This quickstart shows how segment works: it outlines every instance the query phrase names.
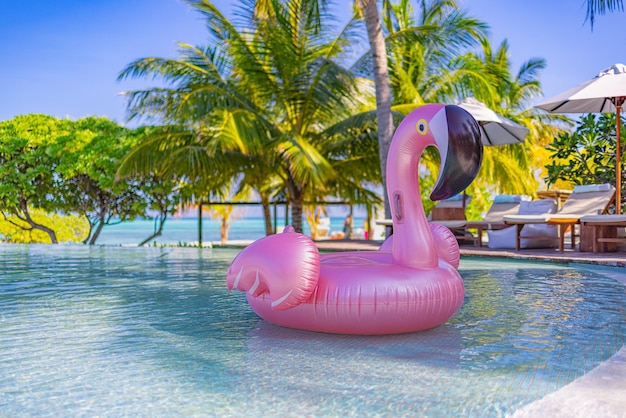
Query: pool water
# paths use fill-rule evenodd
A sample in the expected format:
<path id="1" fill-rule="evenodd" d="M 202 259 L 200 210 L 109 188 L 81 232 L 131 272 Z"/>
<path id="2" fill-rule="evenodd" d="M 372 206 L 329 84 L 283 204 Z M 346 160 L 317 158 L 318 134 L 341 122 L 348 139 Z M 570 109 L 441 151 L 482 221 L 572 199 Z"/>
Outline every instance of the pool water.
<path id="1" fill-rule="evenodd" d="M 626 343 L 626 287 L 592 267 L 463 258 L 460 270 L 466 284 L 466 300 L 459 313 L 447 323 L 430 331 L 392 336 L 349 336 L 324 334 L 276 327 L 260 319 L 250 310 L 242 292 L 228 292 L 224 278 L 227 267 L 238 251 L 213 249 L 0 245 L 0 416 L 255 416 L 504 416 L 568 384 L 617 352 Z"/>

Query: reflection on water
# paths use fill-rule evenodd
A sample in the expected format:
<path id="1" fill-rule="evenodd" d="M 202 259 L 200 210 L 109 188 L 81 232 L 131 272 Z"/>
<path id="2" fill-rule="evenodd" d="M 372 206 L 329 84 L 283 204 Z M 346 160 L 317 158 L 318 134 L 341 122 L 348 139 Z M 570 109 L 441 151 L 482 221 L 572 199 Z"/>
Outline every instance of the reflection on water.
<path id="1" fill-rule="evenodd" d="M 502 416 L 553 391 L 585 373 L 620 349 L 626 340 L 626 287 L 591 270 L 542 264 L 463 259 L 460 269 L 466 284 L 466 300 L 459 313 L 446 324 L 425 332 L 387 336 L 348 336 L 324 334 L 281 328 L 261 320 L 250 310 L 242 293 L 227 291 L 223 276 L 236 251 L 201 249 L 126 248 L 0 245 L 0 355 L 4 361 L 0 373 L 0 416 L 66 415 L 135 416 L 201 415 L 206 416 L 347 416 L 444 415 Z"/>
<path id="2" fill-rule="evenodd" d="M 559 268 L 537 264 L 512 268 L 500 261 L 500 268 L 492 268 L 487 271 L 467 269 L 462 273 L 468 286 L 465 303 L 460 312 L 449 323 L 470 334 L 471 338 L 464 339 L 467 359 L 473 367 L 510 368 L 517 370 L 533 369 L 562 385 L 582 375 L 589 367 L 589 362 L 596 364 L 616 352 L 623 344 L 623 331 L 626 320 L 626 308 L 623 302 L 626 288 L 593 272 L 583 269 Z M 622 336 L 616 338 L 611 334 L 617 328 Z M 596 344 L 596 339 L 606 339 L 606 343 Z"/>

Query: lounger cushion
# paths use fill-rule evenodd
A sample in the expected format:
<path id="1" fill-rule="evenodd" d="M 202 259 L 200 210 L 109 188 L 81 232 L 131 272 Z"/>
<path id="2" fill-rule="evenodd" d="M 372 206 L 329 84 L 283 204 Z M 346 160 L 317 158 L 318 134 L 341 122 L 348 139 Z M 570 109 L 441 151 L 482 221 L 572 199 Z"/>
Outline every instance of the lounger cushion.
<path id="1" fill-rule="evenodd" d="M 606 215 L 587 215 L 583 216 L 580 220 L 581 222 L 607 224 L 605 223 L 617 224 L 626 223 L 626 215 L 608 214 Z"/>
<path id="2" fill-rule="evenodd" d="M 551 219 L 560 220 L 569 220 L 580 219 L 580 215 L 572 214 L 561 213 L 558 213 L 549 215 L 550 220 Z"/>
<path id="3" fill-rule="evenodd" d="M 564 203 L 559 212 L 559 214 L 564 214 L 575 215 L 579 217 L 586 215 L 592 215 L 604 213 L 615 195 L 615 190 L 612 188 L 607 191 L 595 191 L 589 190 L 582 193 L 572 193 Z"/>
<path id="4" fill-rule="evenodd" d="M 527 201 L 523 201 L 520 203 L 519 210 L 517 215 L 506 215 L 503 217 L 504 221 L 542 224 L 547 222 L 551 214 L 555 213 L 557 209 L 556 202 L 552 199 L 539 199 L 541 200 Z"/>
<path id="5" fill-rule="evenodd" d="M 471 196 L 466 195 L 463 201 L 463 195 L 457 195 L 453 197 L 436 203 L 436 207 L 441 208 L 465 208 L 471 201 Z"/>
<path id="6" fill-rule="evenodd" d="M 503 216 L 517 214 L 519 210 L 519 202 L 505 203 L 498 203 L 494 202 L 487 213 L 485 215 L 482 221 L 477 222 L 492 223 L 503 223 Z"/>
<path id="7" fill-rule="evenodd" d="M 611 185 L 607 183 L 605 184 L 596 184 L 582 185 L 578 185 L 574 187 L 573 193 L 585 193 L 590 192 L 609 191 L 612 189 L 612 185 Z"/>
<path id="8" fill-rule="evenodd" d="M 445 226 L 450 229 L 462 228 L 466 225 L 467 221 L 461 220 L 434 220 L 436 221 L 431 221 L 429 222 L 439 224 Z"/>
<path id="9" fill-rule="evenodd" d="M 501 194 L 503 195 L 499 195 L 495 196 L 493 204 L 494 203 L 518 203 L 522 201 L 522 196 L 518 195 L 513 195 Z"/>
<path id="10" fill-rule="evenodd" d="M 518 215 L 542 215 L 555 213 L 557 210 L 557 205 L 554 199 L 542 199 L 531 201 L 521 201 Z"/>
<path id="11" fill-rule="evenodd" d="M 556 202 L 552 199 L 541 199 L 532 201 L 522 201 L 520 204 L 518 215 L 508 215 L 504 216 L 504 221 L 508 220 L 526 223 L 521 232 L 521 236 L 546 237 L 558 237 L 558 231 L 556 226 L 546 224 L 550 214 L 556 212 L 557 207 Z M 488 247 L 496 249 L 511 248 L 515 248 L 516 232 L 516 227 L 512 227 L 493 231 L 488 231 Z M 535 239 L 521 239 L 520 244 L 521 248 L 549 248 L 558 246 L 558 241 L 554 241 Z"/>
<path id="12" fill-rule="evenodd" d="M 488 231 L 488 247 L 494 249 L 515 249 L 516 227 L 512 226 L 504 229 Z M 557 226 L 542 224 L 527 224 L 522 229 L 521 236 L 526 235 L 536 237 L 557 237 L 558 233 Z M 558 240 L 525 239 L 523 237 L 520 242 L 520 247 L 524 249 L 533 248 L 554 248 L 558 247 Z"/>
<path id="13" fill-rule="evenodd" d="M 503 217 L 504 221 L 511 222 L 531 224 L 543 224 L 547 223 L 550 217 L 550 214 L 534 214 L 522 215 L 516 214 L 518 215 L 507 215 Z"/>

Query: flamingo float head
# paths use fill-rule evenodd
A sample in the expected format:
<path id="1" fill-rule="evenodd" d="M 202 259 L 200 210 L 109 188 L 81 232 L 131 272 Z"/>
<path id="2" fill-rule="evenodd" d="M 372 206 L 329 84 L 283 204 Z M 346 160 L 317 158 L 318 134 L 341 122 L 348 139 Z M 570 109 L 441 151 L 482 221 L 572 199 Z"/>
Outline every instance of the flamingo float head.
<path id="1" fill-rule="evenodd" d="M 483 151 L 479 126 L 475 119 L 465 110 L 460 107 L 452 105 L 446 105 L 439 113 L 445 112 L 447 124 L 447 134 L 439 135 L 435 137 L 441 156 L 442 165 L 437 182 L 431 194 L 431 200 L 442 200 L 450 197 L 464 190 L 474 180 L 481 166 Z"/>
<path id="2" fill-rule="evenodd" d="M 395 132 L 388 156 L 387 165 L 387 185 L 394 226 L 393 257 L 395 262 L 412 267 L 432 267 L 437 265 L 437 256 L 433 239 L 424 211 L 419 190 L 418 164 L 423 150 L 429 146 L 436 146 L 439 150 L 441 158 L 441 167 L 437 181 L 431 195 L 431 200 L 443 200 L 461 192 L 471 183 L 477 174 L 482 160 L 482 146 L 478 122 L 465 110 L 455 105 L 429 104 L 418 108 L 405 117 Z M 419 258 L 414 255 L 420 254 Z"/>
<path id="3" fill-rule="evenodd" d="M 453 105 L 446 105 L 431 104 L 422 107 L 414 111 L 419 119 L 415 126 L 418 135 L 423 133 L 419 130 L 429 129 L 436 145 L 439 150 L 441 159 L 441 167 L 437 181 L 430 196 L 431 200 L 444 200 L 461 192 L 474 180 L 480 168 L 483 151 L 479 126 L 475 119 L 463 108 Z"/>

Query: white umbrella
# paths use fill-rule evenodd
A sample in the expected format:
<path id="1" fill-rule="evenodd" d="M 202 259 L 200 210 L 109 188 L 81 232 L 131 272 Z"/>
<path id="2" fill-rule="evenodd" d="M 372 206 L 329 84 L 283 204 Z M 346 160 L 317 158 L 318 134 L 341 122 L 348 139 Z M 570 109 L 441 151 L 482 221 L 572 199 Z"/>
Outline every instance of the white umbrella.
<path id="1" fill-rule="evenodd" d="M 489 108 L 483 103 L 472 97 L 467 97 L 457 105 L 464 109 L 473 116 L 475 120 L 479 123 L 481 131 L 481 138 L 483 145 L 504 145 L 524 142 L 525 138 L 529 134 L 529 129 L 510 120 L 495 112 Z"/>
<path id="2" fill-rule="evenodd" d="M 616 208 L 619 215 L 621 207 L 621 142 L 620 138 L 621 120 L 621 109 L 626 97 L 626 66 L 622 64 L 616 64 L 598 73 L 596 77 L 539 104 L 535 107 L 554 113 L 616 113 Z"/>

